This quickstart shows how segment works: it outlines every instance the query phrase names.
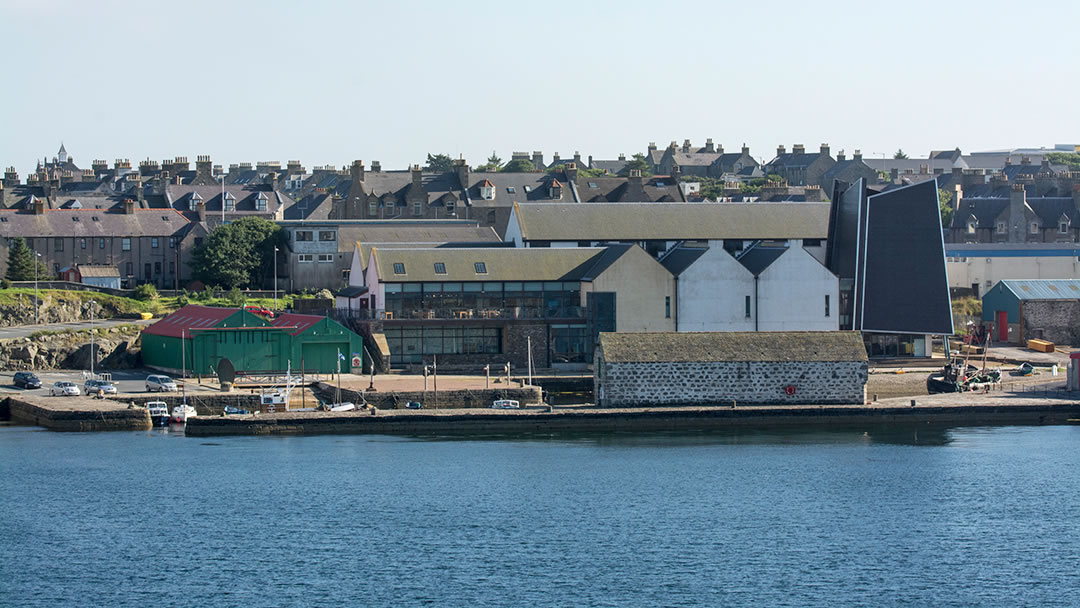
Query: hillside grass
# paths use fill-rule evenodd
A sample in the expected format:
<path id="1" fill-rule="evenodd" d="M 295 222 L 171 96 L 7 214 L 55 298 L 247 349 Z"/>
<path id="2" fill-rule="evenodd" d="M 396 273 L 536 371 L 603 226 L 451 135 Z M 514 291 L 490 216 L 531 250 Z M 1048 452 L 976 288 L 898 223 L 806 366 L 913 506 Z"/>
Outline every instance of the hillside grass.
<path id="1" fill-rule="evenodd" d="M 98 337 L 104 338 L 108 337 L 110 333 L 135 333 L 139 332 L 144 328 L 135 324 L 122 324 L 111 328 L 99 327 L 94 329 L 94 335 Z M 91 329 L 85 329 L 40 330 L 29 335 L 29 339 L 38 339 L 46 337 L 64 335 L 84 335 L 88 337 Z"/>
<path id="2" fill-rule="evenodd" d="M 184 303 L 217 307 L 236 307 L 224 291 L 217 298 L 208 294 L 196 293 L 186 296 L 161 297 L 147 301 L 90 291 L 41 289 L 38 294 L 39 298 L 67 302 L 83 302 L 94 300 L 113 315 L 149 313 L 156 317 L 165 315 L 182 307 Z M 33 288 L 21 288 L 0 289 L 0 305 L 22 305 L 31 302 L 34 295 Z M 274 298 L 243 298 L 240 306 L 255 305 L 272 308 L 274 303 Z M 288 294 L 278 297 L 278 308 L 283 309 L 292 305 L 294 300 L 303 296 Z"/>

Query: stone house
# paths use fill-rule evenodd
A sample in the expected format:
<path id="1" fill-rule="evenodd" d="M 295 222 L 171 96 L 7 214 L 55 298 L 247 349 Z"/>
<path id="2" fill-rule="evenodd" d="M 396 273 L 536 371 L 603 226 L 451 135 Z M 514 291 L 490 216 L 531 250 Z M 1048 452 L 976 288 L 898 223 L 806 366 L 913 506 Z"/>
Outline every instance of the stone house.
<path id="1" fill-rule="evenodd" d="M 982 296 L 983 321 L 992 326 L 992 337 L 995 341 L 1022 344 L 1031 339 L 1045 339 L 1060 345 L 1080 346 L 1080 280 L 1001 280 Z"/>
<path id="2" fill-rule="evenodd" d="M 1010 187 L 992 190 L 989 196 L 966 196 L 961 198 L 955 209 L 951 225 L 947 230 L 946 241 L 954 243 L 1080 243 L 1080 185 L 1074 186 L 1070 196 L 1045 196 L 1029 197 L 1027 183 L 1013 183 Z M 963 190 L 957 191 L 963 197 Z"/>
<path id="3" fill-rule="evenodd" d="M 864 161 L 860 150 L 856 150 L 849 160 L 842 151 L 837 155 L 835 163 L 823 174 L 821 187 L 831 191 L 832 184 L 837 180 L 849 183 L 853 183 L 859 179 L 863 179 L 869 184 L 876 184 L 880 182 L 879 175 L 877 171 L 871 167 Z"/>
<path id="4" fill-rule="evenodd" d="M 664 333 L 601 333 L 594 357 L 594 392 L 598 407 L 617 407 L 806 404 L 865 404 L 868 373 L 867 355 L 859 332 L 750 332 Z"/>
<path id="5" fill-rule="evenodd" d="M 681 147 L 677 147 L 674 141 L 665 149 L 656 166 L 655 172 L 664 175 L 680 174 L 680 176 L 721 178 L 725 175 L 737 175 L 757 167 L 759 163 L 751 156 L 749 147 L 744 144 L 739 153 L 726 153 L 722 145 L 716 146 L 710 137 L 703 148 L 694 148 L 686 139 Z"/>
<path id="6" fill-rule="evenodd" d="M 802 144 L 795 144 L 789 154 L 783 145 L 778 147 L 776 157 L 765 165 L 764 171 L 768 174 L 777 174 L 791 185 L 798 186 L 815 185 L 825 188 L 831 188 L 831 184 L 825 183 L 825 174 L 836 162 L 830 154 L 830 148 L 828 144 L 822 144 L 818 152 L 807 152 Z"/>

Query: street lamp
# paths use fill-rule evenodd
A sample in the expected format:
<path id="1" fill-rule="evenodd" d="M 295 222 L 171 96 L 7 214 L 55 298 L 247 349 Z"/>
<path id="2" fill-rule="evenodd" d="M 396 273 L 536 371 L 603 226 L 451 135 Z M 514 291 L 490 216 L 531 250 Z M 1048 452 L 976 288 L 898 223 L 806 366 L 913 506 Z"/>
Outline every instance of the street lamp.
<path id="1" fill-rule="evenodd" d="M 273 285 L 274 291 L 274 304 L 273 308 L 275 313 L 276 313 L 278 309 L 277 304 L 277 261 L 279 248 L 276 245 L 274 248 L 274 261 L 273 259 L 274 277 Z"/>
<path id="2" fill-rule="evenodd" d="M 42 257 L 40 253 L 34 252 L 35 256 L 34 261 L 35 285 L 35 324 L 39 324 L 39 312 L 40 304 L 38 298 L 38 269 L 39 261 L 38 259 Z"/>
<path id="3" fill-rule="evenodd" d="M 94 307 L 97 301 L 91 300 L 89 301 L 90 309 L 90 320 L 91 342 L 90 365 L 90 375 L 92 379 L 94 376 L 95 351 L 94 328 Z"/>

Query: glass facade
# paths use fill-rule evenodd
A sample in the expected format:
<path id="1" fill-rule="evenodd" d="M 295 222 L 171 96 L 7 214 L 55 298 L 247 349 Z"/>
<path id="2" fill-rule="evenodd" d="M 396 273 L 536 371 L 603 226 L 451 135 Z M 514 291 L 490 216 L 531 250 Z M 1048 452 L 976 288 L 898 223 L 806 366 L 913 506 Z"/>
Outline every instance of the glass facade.
<path id="1" fill-rule="evenodd" d="M 872 358 L 917 357 L 929 356 L 926 342 L 926 336 L 922 334 L 900 334 L 864 333 L 864 341 L 868 356 Z"/>
<path id="2" fill-rule="evenodd" d="M 553 318 L 560 319 L 584 318 L 584 312 L 580 305 L 580 282 L 463 282 L 390 283 L 385 285 L 385 311 L 391 313 L 393 319 L 437 319 L 504 318 L 527 319 Z"/>
<path id="3" fill-rule="evenodd" d="M 498 354 L 502 352 L 501 328 L 480 327 L 443 326 L 434 325 L 415 327 L 385 327 L 384 332 L 391 354 L 391 365 L 422 363 L 423 358 L 433 355 L 478 354 Z"/>

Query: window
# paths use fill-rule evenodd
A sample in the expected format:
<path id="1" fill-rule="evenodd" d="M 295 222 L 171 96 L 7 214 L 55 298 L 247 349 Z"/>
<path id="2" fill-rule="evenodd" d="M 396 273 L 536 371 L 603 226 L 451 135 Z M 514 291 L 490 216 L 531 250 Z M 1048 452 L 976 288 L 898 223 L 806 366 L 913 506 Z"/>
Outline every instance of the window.
<path id="1" fill-rule="evenodd" d="M 105 247 L 105 239 L 103 238 L 99 238 L 99 249 L 104 249 Z"/>
<path id="2" fill-rule="evenodd" d="M 127 262 L 125 267 L 126 271 L 125 275 L 129 276 L 133 275 L 133 263 L 131 262 Z"/>
<path id="3" fill-rule="evenodd" d="M 449 215 L 456 215 L 456 205 L 455 201 L 451 199 L 447 201 L 446 206 L 448 216 Z"/>
<path id="4" fill-rule="evenodd" d="M 201 237 L 195 237 L 194 240 L 194 246 L 197 247 L 201 246 L 203 242 L 203 238 Z"/>
<path id="5" fill-rule="evenodd" d="M 256 199 L 256 210 L 261 211 L 265 211 L 267 207 L 267 200 L 264 196 L 260 196 L 260 197 Z"/>
<path id="6" fill-rule="evenodd" d="M 131 237 L 123 237 L 122 240 L 122 251 L 131 251 Z"/>
<path id="7" fill-rule="evenodd" d="M 169 273 L 170 275 L 175 274 L 175 262 L 170 261 L 172 262 L 169 262 Z"/>
<path id="8" fill-rule="evenodd" d="M 224 210 L 230 212 L 235 210 L 235 199 L 232 194 L 227 194 L 225 199 Z"/>
<path id="9" fill-rule="evenodd" d="M 161 274 L 161 271 L 162 267 L 161 262 L 155 262 L 154 265 L 154 273 L 157 274 Z"/>
<path id="10" fill-rule="evenodd" d="M 64 249 L 63 240 L 60 238 L 55 238 L 54 241 L 54 251 L 63 251 Z"/>
<path id="11" fill-rule="evenodd" d="M 155 249 L 160 247 L 159 246 L 159 238 L 157 237 L 152 237 L 151 240 L 151 247 Z"/>
<path id="12" fill-rule="evenodd" d="M 419 200 L 415 200 L 413 204 L 413 213 L 416 217 L 422 215 L 423 211 L 423 201 Z"/>
<path id="13" fill-rule="evenodd" d="M 747 295 L 745 298 L 745 317 L 750 319 L 751 315 L 751 296 Z"/>
<path id="14" fill-rule="evenodd" d="M 525 193 L 529 193 L 533 190 L 532 189 L 531 185 L 525 185 L 523 188 L 523 189 Z"/>
<path id="15" fill-rule="evenodd" d="M 824 297 L 825 297 L 825 317 L 830 317 L 830 297 L 827 293 Z"/>
<path id="16" fill-rule="evenodd" d="M 175 248 L 176 242 L 176 237 L 170 237 L 169 242 L 169 248 Z"/>
<path id="17" fill-rule="evenodd" d="M 309 263 L 313 261 L 313 254 L 298 254 L 298 262 L 303 263 Z"/>
<path id="18" fill-rule="evenodd" d="M 506 191 L 510 194 L 514 194 L 516 191 L 514 187 L 512 186 L 510 186 L 506 188 Z"/>
<path id="19" fill-rule="evenodd" d="M 100 221 L 98 216 L 92 216 L 91 218 L 93 222 L 98 222 Z"/>
<path id="20" fill-rule="evenodd" d="M 401 275 L 405 275 L 405 267 L 404 263 L 393 263 L 393 270 L 394 274 Z"/>
<path id="21" fill-rule="evenodd" d="M 475 272 L 478 274 L 487 274 L 486 266 L 486 262 L 475 262 L 474 265 Z"/>
<path id="22" fill-rule="evenodd" d="M 378 215 L 378 199 L 373 198 L 368 201 L 368 215 L 373 217 Z"/>
<path id="23" fill-rule="evenodd" d="M 295 240 L 299 242 L 302 241 L 313 241 L 313 231 L 295 231 Z"/>
<path id="24" fill-rule="evenodd" d="M 821 246 L 821 239 L 804 239 L 803 242 L 804 247 L 817 247 Z"/>
<path id="25" fill-rule="evenodd" d="M 74 216 L 72 217 L 73 221 L 78 222 L 80 221 L 80 218 L 78 216 Z"/>
<path id="26" fill-rule="evenodd" d="M 54 263 L 54 274 L 59 274 L 60 268 L 60 267 L 59 263 Z"/>
<path id="27" fill-rule="evenodd" d="M 437 274 L 447 274 L 446 269 L 445 263 L 440 262 L 436 262 L 434 265 L 434 272 Z"/>
<path id="28" fill-rule="evenodd" d="M 671 318 L 671 296 L 665 296 L 665 318 Z"/>
<path id="29" fill-rule="evenodd" d="M 333 262 L 333 254 L 319 254 L 318 258 L 318 262 L 323 263 Z"/>
<path id="30" fill-rule="evenodd" d="M 319 240 L 324 242 L 327 241 L 336 241 L 336 232 L 332 231 L 319 231 Z"/>
<path id="31" fill-rule="evenodd" d="M 1030 233 L 1035 234 L 1039 232 L 1039 227 L 1038 223 L 1034 222 L 1032 222 L 1030 226 Z"/>
<path id="32" fill-rule="evenodd" d="M 1005 234 L 1007 233 L 1006 226 L 1005 222 L 999 222 L 997 225 L 997 232 L 1000 234 Z"/>
<path id="33" fill-rule="evenodd" d="M 592 181 L 588 182 L 588 187 L 591 189 L 597 189 L 598 187 L 597 183 Z"/>
<path id="34" fill-rule="evenodd" d="M 967 225 L 967 230 L 968 234 L 975 234 L 976 232 L 976 222 L 974 221 L 970 221 Z"/>
<path id="35" fill-rule="evenodd" d="M 81 238 L 80 241 L 80 249 L 84 249 L 84 251 L 87 247 L 87 242 L 85 238 Z"/>
<path id="36" fill-rule="evenodd" d="M 1062 234 L 1067 234 L 1068 232 L 1068 222 L 1066 221 L 1061 221 L 1059 224 L 1059 233 Z"/>

